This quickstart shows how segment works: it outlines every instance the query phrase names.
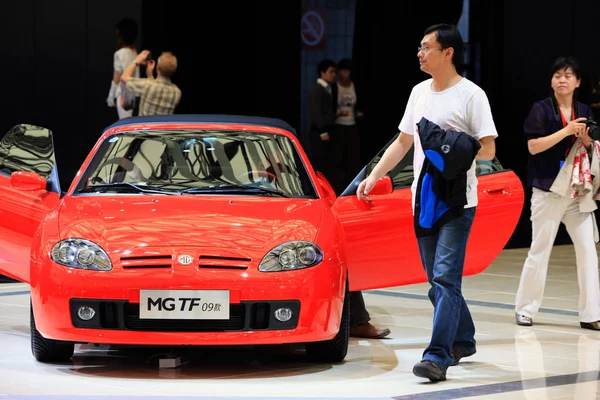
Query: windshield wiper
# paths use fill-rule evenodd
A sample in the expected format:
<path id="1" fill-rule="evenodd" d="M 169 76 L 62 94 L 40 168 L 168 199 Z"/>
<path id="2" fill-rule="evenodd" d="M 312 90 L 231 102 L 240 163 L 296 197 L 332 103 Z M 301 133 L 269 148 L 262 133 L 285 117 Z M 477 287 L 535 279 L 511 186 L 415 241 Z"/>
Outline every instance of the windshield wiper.
<path id="1" fill-rule="evenodd" d="M 266 193 L 276 195 L 282 197 L 291 197 L 286 194 L 274 189 L 267 188 L 259 186 L 255 186 L 239 184 L 224 184 L 220 185 L 216 185 L 203 187 L 192 188 L 186 189 L 181 191 L 180 194 L 210 193 L 211 192 L 237 192 L 246 193 L 251 192 Z"/>
<path id="2" fill-rule="evenodd" d="M 98 184 L 90 185 L 78 191 L 81 193 L 97 191 L 99 189 L 131 189 L 136 192 L 148 193 L 169 194 L 177 194 L 180 192 L 175 192 L 154 187 L 142 186 L 134 184 L 127 182 L 115 182 L 117 183 L 103 184 Z M 148 187 L 148 189 L 145 188 Z"/>

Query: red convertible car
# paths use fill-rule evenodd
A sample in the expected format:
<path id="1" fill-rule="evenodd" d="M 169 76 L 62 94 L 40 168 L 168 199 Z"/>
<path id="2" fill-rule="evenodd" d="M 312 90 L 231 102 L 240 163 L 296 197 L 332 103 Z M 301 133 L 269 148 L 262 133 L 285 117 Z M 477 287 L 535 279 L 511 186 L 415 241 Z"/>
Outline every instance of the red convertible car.
<path id="1" fill-rule="evenodd" d="M 314 171 L 291 126 L 277 119 L 218 115 L 173 115 L 124 119 L 105 129 L 68 188 L 60 188 L 52 134 L 48 129 L 25 124 L 16 126 L 0 141 L 0 273 L 30 284 L 31 349 L 36 360 L 43 362 L 66 361 L 73 356 L 75 343 L 178 346 L 183 345 L 248 345 L 304 343 L 308 357 L 314 361 L 339 362 L 346 357 L 349 338 L 348 291 L 389 287 L 426 282 L 414 236 L 410 186 L 413 178 L 411 154 L 376 185 L 369 202 L 356 198 L 354 189 L 378 161 L 384 149 L 360 173 L 341 196 L 337 196 L 323 175 Z M 495 161 L 479 167 L 479 206 L 468 248 L 464 275 L 476 274 L 488 267 L 505 246 L 518 222 L 523 204 L 523 189 L 518 177 Z"/>

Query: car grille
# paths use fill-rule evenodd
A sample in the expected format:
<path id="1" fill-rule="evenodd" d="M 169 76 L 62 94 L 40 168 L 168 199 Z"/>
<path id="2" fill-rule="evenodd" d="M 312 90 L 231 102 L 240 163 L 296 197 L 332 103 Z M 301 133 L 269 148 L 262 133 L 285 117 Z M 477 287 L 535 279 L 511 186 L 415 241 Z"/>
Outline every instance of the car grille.
<path id="1" fill-rule="evenodd" d="M 250 264 L 251 258 L 228 257 L 205 255 L 201 255 L 199 258 L 199 268 L 215 268 L 238 269 L 247 269 Z"/>
<path id="2" fill-rule="evenodd" d="M 122 268 L 126 270 L 135 269 L 168 269 L 179 266 L 178 262 L 174 258 L 172 254 L 161 254 L 157 255 L 134 255 L 122 256 L 120 260 Z M 209 254 L 201 254 L 195 261 L 195 266 L 200 269 L 226 269 L 247 270 L 253 259 L 245 257 L 228 256 Z"/>
<path id="3" fill-rule="evenodd" d="M 168 332 L 169 331 L 191 331 L 195 332 L 208 331 L 228 331 L 243 330 L 245 319 L 245 306 L 241 304 L 234 304 L 230 305 L 230 320 L 199 320 L 177 319 L 139 319 L 139 312 L 140 307 L 138 303 L 127 303 L 124 307 L 124 324 L 127 329 L 135 330 Z"/>
<path id="4" fill-rule="evenodd" d="M 158 255 L 154 256 L 121 257 L 121 264 L 124 269 L 136 269 L 159 268 L 171 268 L 172 264 L 172 256 L 168 255 Z"/>

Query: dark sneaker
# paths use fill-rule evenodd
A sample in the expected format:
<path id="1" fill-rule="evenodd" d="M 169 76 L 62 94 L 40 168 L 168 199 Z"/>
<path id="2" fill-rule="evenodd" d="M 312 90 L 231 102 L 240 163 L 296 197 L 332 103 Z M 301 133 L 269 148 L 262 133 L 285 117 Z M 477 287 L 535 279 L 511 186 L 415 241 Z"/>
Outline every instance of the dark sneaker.
<path id="1" fill-rule="evenodd" d="M 597 331 L 600 330 L 600 321 L 596 321 L 592 322 L 580 322 L 580 327 L 584 329 L 597 330 Z"/>
<path id="2" fill-rule="evenodd" d="M 419 377 L 426 378 L 433 382 L 442 381 L 446 380 L 446 373 L 440 366 L 433 362 L 428 360 L 418 362 L 413 368 L 413 374 Z"/>
<path id="3" fill-rule="evenodd" d="M 453 359 L 454 359 L 452 364 L 450 365 L 453 366 L 457 365 L 462 358 L 471 356 L 475 354 L 476 353 L 476 349 L 468 349 L 470 350 L 462 349 L 453 349 L 452 352 Z"/>

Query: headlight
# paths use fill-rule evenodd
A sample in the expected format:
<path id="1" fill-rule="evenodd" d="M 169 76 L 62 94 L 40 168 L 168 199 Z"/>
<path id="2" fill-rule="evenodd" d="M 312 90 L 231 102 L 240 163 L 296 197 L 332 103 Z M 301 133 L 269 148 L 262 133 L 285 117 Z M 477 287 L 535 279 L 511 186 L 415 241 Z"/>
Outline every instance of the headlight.
<path id="1" fill-rule="evenodd" d="M 100 271 L 108 271 L 112 269 L 112 265 L 108 256 L 102 248 L 93 242 L 82 239 L 67 239 L 59 242 L 52 248 L 51 255 L 52 260 L 57 263 L 65 266 L 82 269 Z"/>
<path id="2" fill-rule="evenodd" d="M 259 265 L 259 271 L 266 272 L 284 271 L 301 269 L 313 266 L 319 264 L 323 258 L 322 250 L 314 243 L 306 241 L 292 241 L 280 245 L 272 249 L 263 259 Z"/>

